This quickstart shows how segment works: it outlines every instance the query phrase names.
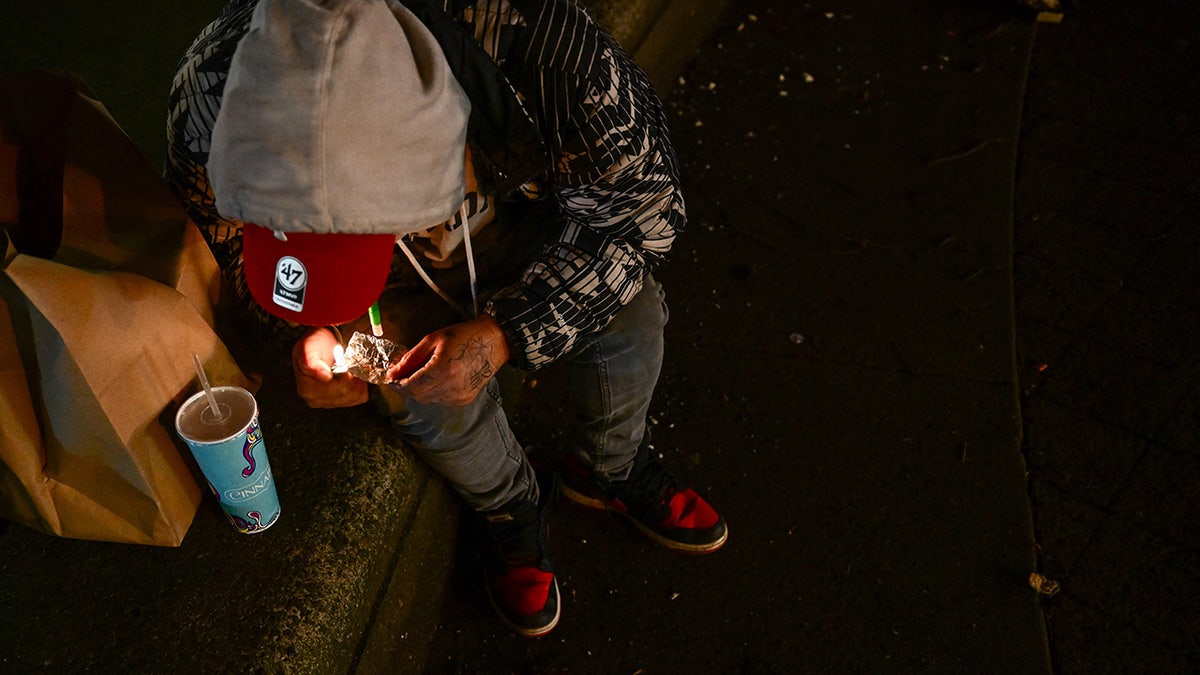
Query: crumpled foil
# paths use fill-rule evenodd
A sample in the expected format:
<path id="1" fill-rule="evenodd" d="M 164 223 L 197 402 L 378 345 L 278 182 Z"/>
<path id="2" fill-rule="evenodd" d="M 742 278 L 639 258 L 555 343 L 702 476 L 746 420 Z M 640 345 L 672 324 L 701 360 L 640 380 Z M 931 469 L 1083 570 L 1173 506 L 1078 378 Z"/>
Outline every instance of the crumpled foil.
<path id="1" fill-rule="evenodd" d="M 387 383 L 387 371 L 394 363 L 398 362 L 407 350 L 402 346 L 387 339 L 359 332 L 355 332 L 350 339 L 345 351 L 344 362 L 348 372 L 358 378 L 374 384 L 381 385 Z"/>

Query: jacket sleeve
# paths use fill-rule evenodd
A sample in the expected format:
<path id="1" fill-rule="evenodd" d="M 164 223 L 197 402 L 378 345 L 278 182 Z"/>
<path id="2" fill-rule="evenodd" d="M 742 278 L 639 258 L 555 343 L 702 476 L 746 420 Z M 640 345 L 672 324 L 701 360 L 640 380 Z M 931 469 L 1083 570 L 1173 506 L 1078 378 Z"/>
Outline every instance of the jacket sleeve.
<path id="1" fill-rule="evenodd" d="M 507 332 L 515 365 L 535 371 L 575 349 L 580 338 L 600 331 L 642 288 L 645 277 L 666 260 L 678 233 L 683 230 L 686 218 L 676 157 L 670 144 L 662 105 L 642 70 L 609 39 L 577 87 L 576 101 L 564 115 L 563 133 L 549 144 L 559 151 L 551 187 L 562 220 L 560 235 L 527 269 L 519 282 L 500 291 L 490 300 L 486 309 Z"/>

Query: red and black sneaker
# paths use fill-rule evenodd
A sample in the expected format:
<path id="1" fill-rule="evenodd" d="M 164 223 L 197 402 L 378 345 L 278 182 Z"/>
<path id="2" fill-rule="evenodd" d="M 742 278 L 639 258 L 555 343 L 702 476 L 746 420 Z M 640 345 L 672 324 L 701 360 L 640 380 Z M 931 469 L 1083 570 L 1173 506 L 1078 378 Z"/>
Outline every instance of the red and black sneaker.
<path id="1" fill-rule="evenodd" d="M 560 616 L 560 601 L 559 590 L 548 553 L 545 508 L 528 501 L 523 501 L 508 509 L 482 514 L 492 542 L 485 555 L 485 588 L 492 606 L 504 621 L 520 635 L 536 637 L 549 633 L 558 623 Z"/>
<path id="2" fill-rule="evenodd" d="M 688 553 L 703 554 L 715 552 L 726 543 L 728 531 L 725 521 L 702 497 L 663 468 L 648 447 L 642 447 L 639 452 L 629 477 L 622 481 L 609 481 L 593 476 L 579 465 L 563 467 L 561 491 L 565 497 L 584 506 L 611 511 L 626 518 L 651 539 L 667 548 Z"/>

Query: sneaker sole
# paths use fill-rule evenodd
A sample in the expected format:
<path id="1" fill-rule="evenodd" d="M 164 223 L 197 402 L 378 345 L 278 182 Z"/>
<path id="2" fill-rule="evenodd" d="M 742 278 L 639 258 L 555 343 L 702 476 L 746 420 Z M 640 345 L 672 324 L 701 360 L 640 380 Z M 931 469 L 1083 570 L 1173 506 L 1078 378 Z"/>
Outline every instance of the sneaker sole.
<path id="1" fill-rule="evenodd" d="M 555 614 L 551 621 L 544 626 L 533 628 L 521 626 L 510 620 L 504 613 L 496 602 L 490 590 L 485 583 L 485 588 L 489 601 L 495 612 L 508 627 L 520 635 L 527 637 L 540 637 L 552 631 L 557 625 L 561 616 L 561 597 L 556 577 L 553 588 L 555 600 Z"/>
<path id="2" fill-rule="evenodd" d="M 606 511 L 622 517 L 634 526 L 650 539 L 668 549 L 693 554 L 705 554 L 712 553 L 722 548 L 728 537 L 728 527 L 726 526 L 719 539 L 713 542 L 701 544 L 689 544 L 670 539 L 656 532 L 628 514 L 622 511 L 610 508 L 604 501 L 581 493 L 574 490 L 563 481 L 559 486 L 559 491 L 563 496 L 580 505 L 597 510 Z"/>

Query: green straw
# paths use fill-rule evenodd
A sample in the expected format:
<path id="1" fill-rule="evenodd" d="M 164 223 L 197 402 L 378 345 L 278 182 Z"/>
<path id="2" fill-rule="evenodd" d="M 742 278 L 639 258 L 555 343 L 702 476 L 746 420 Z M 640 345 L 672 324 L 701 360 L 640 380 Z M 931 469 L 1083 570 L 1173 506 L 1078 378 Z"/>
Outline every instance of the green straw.
<path id="1" fill-rule="evenodd" d="M 383 333 L 383 329 L 381 315 L 378 303 L 378 302 L 372 304 L 368 312 L 373 334 L 376 337 L 382 337 Z"/>

